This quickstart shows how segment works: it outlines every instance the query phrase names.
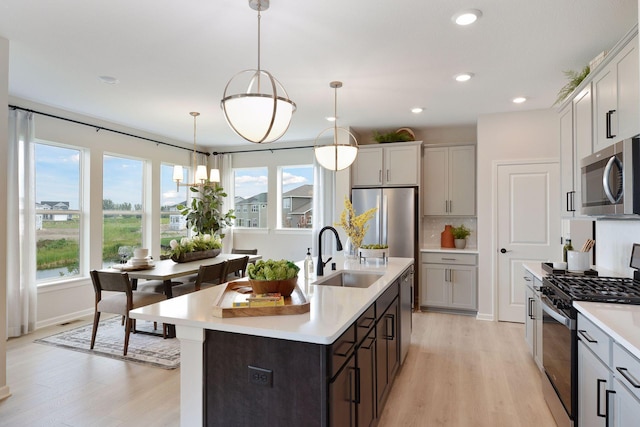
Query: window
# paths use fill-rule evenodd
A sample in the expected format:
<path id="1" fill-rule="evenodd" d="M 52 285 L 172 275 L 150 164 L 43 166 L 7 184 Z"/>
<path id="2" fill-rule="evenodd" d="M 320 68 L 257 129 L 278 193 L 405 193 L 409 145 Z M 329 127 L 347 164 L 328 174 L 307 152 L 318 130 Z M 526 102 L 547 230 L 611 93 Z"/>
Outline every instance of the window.
<path id="1" fill-rule="evenodd" d="M 177 206 L 180 204 L 187 204 L 189 195 L 188 187 L 182 186 L 178 188 L 176 184 L 173 180 L 173 165 L 161 164 L 161 175 L 160 220 L 161 248 L 161 255 L 166 255 L 170 248 L 169 243 L 172 239 L 180 240 L 183 237 L 187 237 L 188 231 L 185 217 L 178 211 Z"/>
<path id="2" fill-rule="evenodd" d="M 302 166 L 289 166 L 280 168 L 280 178 L 281 186 L 280 190 L 281 204 L 281 211 L 279 215 L 281 219 L 280 228 L 312 228 L 313 188 L 313 165 L 304 165 Z"/>
<path id="3" fill-rule="evenodd" d="M 82 161 L 82 150 L 40 143 L 34 143 L 35 174 L 36 256 L 36 281 L 42 281 L 80 275 L 80 259 L 81 243 L 80 236 L 82 213 L 81 179 Z"/>
<path id="4" fill-rule="evenodd" d="M 142 243 L 143 191 L 143 161 L 112 156 L 104 154 L 103 163 L 103 249 L 102 258 L 105 266 L 121 260 L 131 258 L 133 247 L 140 247 Z"/>
<path id="5" fill-rule="evenodd" d="M 258 228 L 267 228 L 267 214 L 268 196 L 267 192 L 268 178 L 268 171 L 266 167 L 259 168 L 238 168 L 233 170 L 234 188 L 234 205 L 236 219 L 235 226 L 240 227 L 244 226 Z M 260 205 L 264 208 L 259 209 Z"/>

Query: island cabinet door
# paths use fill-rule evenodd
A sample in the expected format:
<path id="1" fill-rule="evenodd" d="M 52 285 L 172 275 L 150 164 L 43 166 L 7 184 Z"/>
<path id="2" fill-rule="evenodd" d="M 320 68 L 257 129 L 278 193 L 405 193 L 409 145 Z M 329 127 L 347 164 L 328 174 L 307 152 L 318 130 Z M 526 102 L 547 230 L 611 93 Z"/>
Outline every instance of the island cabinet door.
<path id="1" fill-rule="evenodd" d="M 356 427 L 357 375 L 354 355 L 352 356 L 342 369 L 329 385 L 329 410 L 330 426 L 335 427 Z"/>
<path id="2" fill-rule="evenodd" d="M 376 406 L 375 377 L 376 373 L 375 356 L 376 340 L 375 329 L 372 328 L 369 333 L 360 345 L 356 353 L 357 372 L 357 423 L 358 427 L 368 427 L 373 425 L 376 418 Z"/>
<path id="3" fill-rule="evenodd" d="M 306 426 L 323 427 L 328 425 L 327 386 L 327 348 L 323 345 L 233 333 L 207 330 L 204 346 L 204 414 L 206 426 Z M 338 401 L 347 402 L 348 399 L 335 397 Z M 345 373 L 354 370 L 345 368 Z M 348 377 L 342 385 L 348 384 Z"/>

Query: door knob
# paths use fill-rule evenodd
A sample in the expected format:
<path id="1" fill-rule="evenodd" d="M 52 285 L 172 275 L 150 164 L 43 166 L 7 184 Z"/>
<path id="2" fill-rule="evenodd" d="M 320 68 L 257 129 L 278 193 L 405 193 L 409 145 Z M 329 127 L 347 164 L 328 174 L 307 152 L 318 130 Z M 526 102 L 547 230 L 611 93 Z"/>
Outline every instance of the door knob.
<path id="1" fill-rule="evenodd" d="M 500 252 L 504 254 L 505 253 L 509 251 L 504 248 L 502 248 L 501 247 Z"/>

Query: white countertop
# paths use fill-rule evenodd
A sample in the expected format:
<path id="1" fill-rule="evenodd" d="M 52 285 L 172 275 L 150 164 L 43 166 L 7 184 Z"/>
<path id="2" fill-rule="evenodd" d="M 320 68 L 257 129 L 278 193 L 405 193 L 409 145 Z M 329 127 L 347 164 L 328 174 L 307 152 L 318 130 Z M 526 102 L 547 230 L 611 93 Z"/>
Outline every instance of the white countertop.
<path id="1" fill-rule="evenodd" d="M 573 304 L 576 309 L 600 328 L 622 346 L 630 352 L 637 358 L 640 359 L 640 305 L 600 303 L 592 302 L 582 302 L 576 301 Z"/>
<path id="2" fill-rule="evenodd" d="M 479 253 L 477 248 L 467 248 L 463 249 L 451 248 L 444 248 L 437 246 L 425 246 L 420 249 L 421 252 L 445 253 L 450 253 L 473 254 L 477 254 Z"/>
<path id="3" fill-rule="evenodd" d="M 386 273 L 368 288 L 345 288 L 333 286 L 317 286 L 312 283 L 316 281 L 315 272 L 307 284 L 304 279 L 304 274 L 301 268 L 298 284 L 310 299 L 310 312 L 298 315 L 261 316 L 237 318 L 220 318 L 213 316 L 211 308 L 219 293 L 225 289 L 224 285 L 206 289 L 133 310 L 129 314 L 134 318 L 200 328 L 321 344 L 331 344 L 399 277 L 402 272 L 415 261 L 410 258 L 389 258 L 387 265 L 378 260 L 361 264 L 356 261 L 350 261 L 339 256 L 334 258 L 338 270 L 379 271 Z M 329 263 L 325 271 L 325 278 L 332 274 Z"/>

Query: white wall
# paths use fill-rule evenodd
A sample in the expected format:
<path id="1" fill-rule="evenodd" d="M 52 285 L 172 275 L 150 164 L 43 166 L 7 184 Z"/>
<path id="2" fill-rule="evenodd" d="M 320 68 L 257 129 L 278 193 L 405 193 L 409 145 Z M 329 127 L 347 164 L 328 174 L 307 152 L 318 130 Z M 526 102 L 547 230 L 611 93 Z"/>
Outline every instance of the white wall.
<path id="1" fill-rule="evenodd" d="M 6 258 L 7 248 L 6 241 L 7 229 L 6 214 L 0 214 L 0 254 L 4 254 L 0 258 L 0 279 L 0 399 L 7 397 L 10 391 L 7 384 L 6 367 L 6 332 L 7 328 L 6 303 L 6 287 L 7 283 L 6 270 Z M 9 40 L 0 37 L 0 107 L 0 150 L 0 171 L 7 171 L 8 139 L 8 112 L 5 106 L 8 105 L 8 76 L 9 54 Z M 7 177 L 6 173 L 0 173 L 0 206 L 7 207 Z"/>
<path id="2" fill-rule="evenodd" d="M 495 184 L 492 179 L 496 161 L 559 158 L 559 124 L 556 110 L 535 110 L 522 112 L 492 114 L 479 116 L 477 132 L 478 137 L 477 148 L 477 194 L 479 267 L 478 272 L 478 319 L 493 320 L 497 318 L 496 305 L 497 284 L 496 263 L 497 248 L 493 246 L 493 237 L 497 231 L 493 227 L 494 222 Z"/>
<path id="3" fill-rule="evenodd" d="M 602 267 L 627 277 L 632 277 L 633 273 L 633 269 L 629 268 L 630 258 L 632 247 L 634 243 L 640 243 L 640 220 L 604 220 L 600 219 L 596 221 L 596 243 L 595 247 L 596 253 L 596 262 L 598 267 Z"/>

